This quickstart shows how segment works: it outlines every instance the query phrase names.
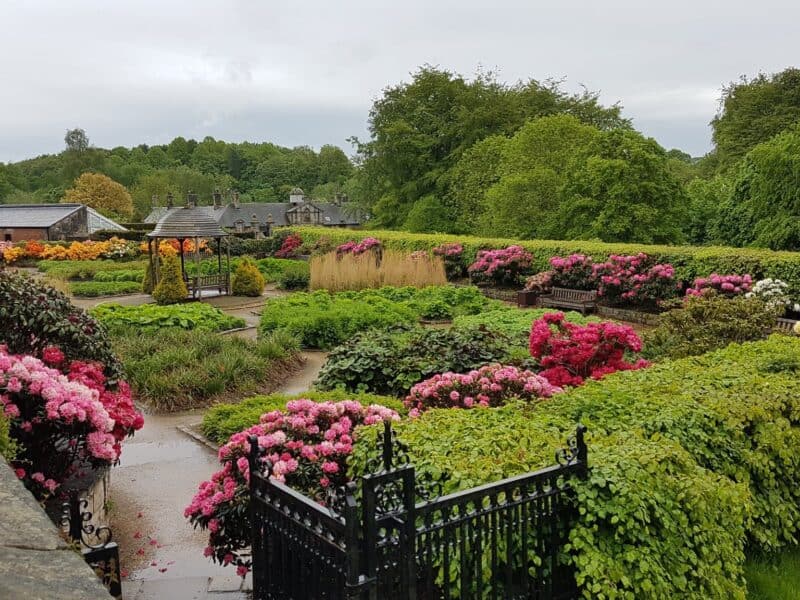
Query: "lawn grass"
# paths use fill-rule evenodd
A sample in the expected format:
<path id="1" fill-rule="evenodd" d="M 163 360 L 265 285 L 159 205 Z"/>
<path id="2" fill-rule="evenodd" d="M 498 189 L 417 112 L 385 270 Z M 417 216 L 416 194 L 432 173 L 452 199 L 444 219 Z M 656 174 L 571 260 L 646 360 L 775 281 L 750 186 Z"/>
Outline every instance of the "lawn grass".
<path id="1" fill-rule="evenodd" d="M 745 565 L 745 575 L 747 580 L 748 594 L 748 600 L 796 600 L 800 598 L 800 548 L 795 548 L 777 554 L 750 558 Z"/>

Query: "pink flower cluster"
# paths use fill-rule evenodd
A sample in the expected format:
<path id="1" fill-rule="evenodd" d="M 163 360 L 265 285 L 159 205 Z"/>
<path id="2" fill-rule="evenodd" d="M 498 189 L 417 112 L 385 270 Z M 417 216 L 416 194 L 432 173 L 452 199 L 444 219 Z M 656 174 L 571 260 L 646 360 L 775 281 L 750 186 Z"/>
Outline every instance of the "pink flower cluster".
<path id="1" fill-rule="evenodd" d="M 436 255 L 446 257 L 460 257 L 463 252 L 463 245 L 459 243 L 444 243 L 432 249 L 435 256 Z"/>
<path id="2" fill-rule="evenodd" d="M 520 274 L 530 268 L 533 256 L 518 245 L 513 245 L 504 249 L 482 250 L 478 252 L 476 261 L 468 267 L 468 272 L 475 278 L 479 280 L 492 280 L 500 284 L 509 284 L 516 283 Z"/>
<path id="3" fill-rule="evenodd" d="M 413 386 L 404 403 L 410 409 L 409 413 L 413 418 L 429 408 L 465 408 L 498 406 L 513 398 L 528 400 L 547 398 L 562 391 L 559 387 L 554 386 L 546 379 L 532 372 L 498 364 L 485 366 L 465 374 L 449 372 L 437 375 Z"/>
<path id="4" fill-rule="evenodd" d="M 556 386 L 576 386 L 582 384 L 586 378 L 599 379 L 607 374 L 622 370 L 633 370 L 648 366 L 649 362 L 640 359 L 632 363 L 625 361 L 625 352 L 640 352 L 642 344 L 640 339 L 631 327 L 610 322 L 591 323 L 580 325 L 567 322 L 562 312 L 546 313 L 542 318 L 533 322 L 530 337 L 530 351 L 532 356 L 537 359 L 543 369 L 540 375 Z"/>
<path id="5" fill-rule="evenodd" d="M 292 233 L 286 237 L 283 241 L 280 249 L 275 252 L 275 257 L 282 258 L 289 258 L 295 256 L 299 248 L 303 243 L 301 238 L 298 234 Z"/>
<path id="6" fill-rule="evenodd" d="M 399 420 L 398 413 L 377 404 L 365 407 L 354 401 L 316 403 L 306 398 L 287 402 L 285 411 L 278 410 L 263 414 L 258 424 L 235 434 L 220 448 L 218 456 L 223 468 L 212 475 L 211 480 L 202 482 L 184 514 L 193 524 L 209 531 L 209 542 L 205 555 L 222 564 L 235 564 L 246 573 L 250 563 L 241 552 L 250 545 L 250 527 L 246 507 L 248 499 L 250 436 L 257 436 L 259 447 L 266 451 L 264 461 L 269 461 L 271 476 L 324 503 L 326 488 L 348 482 L 346 461 L 353 449 L 356 426 L 380 423 L 386 420 Z"/>
<path id="7" fill-rule="evenodd" d="M 337 256 L 341 257 L 346 254 L 360 255 L 372 250 L 376 250 L 381 247 L 381 243 L 378 239 L 371 237 L 367 237 L 358 242 L 351 240 L 343 244 L 339 245 L 336 249 Z"/>
<path id="8" fill-rule="evenodd" d="M 122 439 L 143 426 L 143 419 L 133 406 L 128 385 L 122 382 L 117 390 L 108 389 L 101 364 L 76 361 L 66 366 L 64 354 L 57 348 L 46 348 L 43 352 L 44 361 L 32 356 L 10 354 L 4 346 L 0 346 L 0 404 L 11 423 L 11 433 L 20 448 L 14 463 L 21 478 L 40 497 L 52 491 L 70 476 L 79 463 L 86 461 L 95 466 L 112 464 L 119 458 Z M 66 373 L 59 371 L 56 366 L 65 367 Z"/>
<path id="9" fill-rule="evenodd" d="M 692 287 L 686 289 L 686 296 L 702 296 L 706 290 L 715 290 L 723 295 L 732 296 L 743 294 L 751 290 L 753 282 L 750 274 L 740 275 L 719 275 L 713 272 L 710 276 L 696 278 Z"/>
<path id="10" fill-rule="evenodd" d="M 676 281 L 674 267 L 670 264 L 654 264 L 652 259 L 644 253 L 630 256 L 611 255 L 606 263 L 598 263 L 593 266 L 594 277 L 598 283 L 598 295 L 611 305 L 627 305 L 645 308 L 655 309 L 665 300 L 676 297 L 680 289 L 680 283 Z"/>
<path id="11" fill-rule="evenodd" d="M 553 268 L 552 273 L 552 285 L 556 287 L 561 287 L 584 290 L 593 290 L 596 286 L 596 280 L 594 276 L 592 257 L 581 254 L 573 254 L 567 257 L 553 257 L 548 261 Z"/>

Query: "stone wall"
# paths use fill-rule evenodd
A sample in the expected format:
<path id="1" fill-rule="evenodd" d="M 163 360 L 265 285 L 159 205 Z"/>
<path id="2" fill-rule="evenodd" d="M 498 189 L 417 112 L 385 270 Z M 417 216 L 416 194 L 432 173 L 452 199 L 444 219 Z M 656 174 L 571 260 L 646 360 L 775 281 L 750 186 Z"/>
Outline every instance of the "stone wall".
<path id="1" fill-rule="evenodd" d="M 108 600 L 110 596 L 93 572 L 80 555 L 61 538 L 56 527 L 32 496 L 24 487 L 4 460 L 0 459 L 0 598 L 33 600 L 57 598 L 61 600 Z"/>

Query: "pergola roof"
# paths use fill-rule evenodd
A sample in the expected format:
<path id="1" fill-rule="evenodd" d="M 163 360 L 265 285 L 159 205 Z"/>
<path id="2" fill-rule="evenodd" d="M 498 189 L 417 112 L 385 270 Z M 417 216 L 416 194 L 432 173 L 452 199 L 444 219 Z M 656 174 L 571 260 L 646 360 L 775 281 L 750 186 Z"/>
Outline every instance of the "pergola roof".
<path id="1" fill-rule="evenodd" d="M 179 239 L 192 238 L 220 238 L 228 235 L 203 207 L 193 207 L 174 208 L 159 219 L 153 231 L 147 234 L 150 238 L 175 238 Z"/>

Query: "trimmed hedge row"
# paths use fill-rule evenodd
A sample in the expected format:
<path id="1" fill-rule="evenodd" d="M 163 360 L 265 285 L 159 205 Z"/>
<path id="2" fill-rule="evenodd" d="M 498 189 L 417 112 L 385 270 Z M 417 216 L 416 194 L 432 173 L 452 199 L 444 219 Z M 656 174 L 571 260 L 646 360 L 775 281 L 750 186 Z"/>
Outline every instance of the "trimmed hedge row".
<path id="1" fill-rule="evenodd" d="M 496 409 L 432 410 L 396 426 L 400 438 L 410 447 L 411 460 L 420 472 L 450 473 L 446 493 L 534 470 L 552 463 L 552 454 L 579 421 L 587 425 L 591 475 L 576 485 L 581 514 L 570 536 L 568 549 L 576 567 L 577 579 L 585 598 L 746 598 L 743 572 L 745 548 L 768 551 L 795 544 L 800 528 L 800 339 L 773 335 L 769 340 L 738 345 L 701 356 L 660 363 L 644 370 L 617 373 L 563 393 L 533 407 L 521 403 Z M 364 430 L 350 466 L 353 474 L 361 472 L 376 430 Z"/>
<path id="2" fill-rule="evenodd" d="M 312 244 L 323 237 L 333 244 L 340 244 L 352 239 L 360 239 L 371 236 L 381 240 L 384 248 L 407 251 L 428 250 L 445 243 L 459 242 L 464 246 L 465 261 L 472 262 L 480 249 L 503 248 L 516 243 L 534 254 L 533 271 L 549 270 L 548 260 L 553 256 L 564 256 L 574 253 L 585 253 L 596 259 L 605 259 L 612 254 L 630 255 L 643 252 L 653 257 L 659 262 L 673 264 L 679 279 L 690 282 L 696 277 L 707 276 L 713 272 L 724 273 L 750 274 L 756 279 L 768 277 L 781 279 L 789 284 L 791 294 L 795 297 L 800 297 L 800 253 L 749 248 L 648 245 L 624 243 L 608 243 L 578 240 L 561 241 L 545 240 L 519 240 L 500 238 L 485 238 L 437 234 L 415 234 L 391 230 L 361 231 L 316 227 L 286 228 L 300 234 L 305 244 Z"/>

